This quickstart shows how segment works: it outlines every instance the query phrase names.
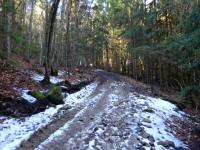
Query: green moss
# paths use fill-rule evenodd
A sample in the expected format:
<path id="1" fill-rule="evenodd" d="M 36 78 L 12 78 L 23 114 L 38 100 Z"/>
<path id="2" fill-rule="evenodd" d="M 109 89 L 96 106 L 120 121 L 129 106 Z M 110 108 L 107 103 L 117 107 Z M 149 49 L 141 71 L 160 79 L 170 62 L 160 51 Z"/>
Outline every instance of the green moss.
<path id="1" fill-rule="evenodd" d="M 61 87 L 57 86 L 56 87 L 52 87 L 48 93 L 47 95 L 47 99 L 52 103 L 55 104 L 63 104 L 64 103 L 63 100 L 62 91 Z"/>
<path id="2" fill-rule="evenodd" d="M 41 101 L 39 100 L 44 100 L 45 99 L 45 95 L 39 90 L 37 89 L 32 91 L 32 96 L 38 100 Z"/>

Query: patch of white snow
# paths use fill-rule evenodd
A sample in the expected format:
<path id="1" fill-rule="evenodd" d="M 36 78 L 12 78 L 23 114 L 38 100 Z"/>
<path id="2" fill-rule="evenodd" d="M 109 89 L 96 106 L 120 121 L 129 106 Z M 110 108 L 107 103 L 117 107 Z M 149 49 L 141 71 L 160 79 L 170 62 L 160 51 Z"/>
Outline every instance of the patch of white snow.
<path id="1" fill-rule="evenodd" d="M 43 112 L 36 114 L 30 117 L 25 117 L 24 120 L 17 119 L 11 118 L 13 119 L 8 119 L 1 123 L 0 126 L 0 149 L 3 150 L 13 150 L 20 146 L 21 142 L 26 140 L 36 131 L 47 124 L 52 121 L 52 118 L 54 114 L 58 111 L 58 109 L 62 107 L 62 105 L 58 105 L 56 108 L 50 107 L 52 108 L 47 109 Z"/>
<path id="2" fill-rule="evenodd" d="M 175 136 L 171 129 L 167 126 L 167 123 L 170 123 L 172 115 L 173 116 L 182 117 L 182 113 L 181 111 L 177 111 L 177 107 L 173 104 L 171 103 L 158 98 L 156 98 L 145 96 L 136 97 L 132 92 L 129 96 L 130 99 L 134 101 L 139 106 L 143 108 L 137 110 L 138 115 L 134 115 L 137 116 L 141 121 L 142 125 L 144 128 L 145 132 L 153 136 L 155 140 L 155 146 L 156 150 L 165 150 L 166 148 L 162 147 L 164 146 L 158 144 L 159 141 L 170 141 L 174 142 L 175 146 L 178 148 L 182 148 L 187 149 L 187 145 L 185 144 L 176 137 Z M 143 111 L 143 110 L 147 108 L 151 108 L 154 112 L 151 113 Z M 146 119 L 148 121 L 143 121 Z"/>
<path id="3" fill-rule="evenodd" d="M 91 84 L 86 86 L 87 87 L 82 88 L 79 92 L 73 94 L 69 94 L 64 100 L 66 104 L 73 106 L 84 101 L 86 97 L 88 97 L 96 88 L 98 84 L 98 82 L 95 82 Z"/>
<path id="4" fill-rule="evenodd" d="M 63 70 L 59 70 L 58 72 L 58 76 L 62 76 L 66 74 L 67 73 Z"/>
<path id="5" fill-rule="evenodd" d="M 54 77 L 55 76 L 50 76 L 50 82 L 54 84 L 56 84 L 60 82 L 64 81 L 64 79 L 59 78 L 60 75 L 61 77 L 62 73 L 60 73 L 58 77 Z M 38 82 L 42 81 L 44 79 L 44 75 L 41 75 L 36 73 L 32 73 L 32 79 Z"/>
<path id="6" fill-rule="evenodd" d="M 22 90 L 22 96 L 21 97 L 28 101 L 28 102 L 33 103 L 37 101 L 37 99 L 33 97 L 32 96 L 27 94 L 27 92 L 30 90 Z"/>
<path id="7" fill-rule="evenodd" d="M 32 73 L 32 79 L 39 82 L 40 80 L 41 82 L 44 78 L 44 76 L 36 73 Z"/>
<path id="8" fill-rule="evenodd" d="M 53 120 L 53 116 L 57 113 L 59 109 L 65 106 L 65 104 L 61 105 L 57 105 L 56 107 L 51 107 L 47 109 L 43 112 L 33 115 L 30 117 L 26 117 L 22 119 L 24 120 L 9 118 L 5 119 L 5 117 L 0 118 L 4 122 L 1 122 L 0 127 L 0 149 L 3 150 L 14 150 L 18 147 L 19 147 L 22 142 L 28 140 L 32 134 L 44 126 L 48 124 Z M 65 100 L 66 103 L 72 104 L 76 104 L 81 102 L 89 96 L 97 86 L 98 82 L 96 82 L 89 85 L 85 88 L 78 92 L 73 94 L 70 94 Z M 30 99 L 35 100 L 31 98 L 28 95 L 24 94 L 23 97 L 30 100 L 31 101 Z M 61 134 L 61 130 L 55 133 L 60 134 Z M 78 97 L 78 96 L 82 96 L 83 97 L 79 98 Z M 38 77 L 37 75 L 37 79 L 41 79 Z M 24 90 L 25 93 L 28 91 Z"/>

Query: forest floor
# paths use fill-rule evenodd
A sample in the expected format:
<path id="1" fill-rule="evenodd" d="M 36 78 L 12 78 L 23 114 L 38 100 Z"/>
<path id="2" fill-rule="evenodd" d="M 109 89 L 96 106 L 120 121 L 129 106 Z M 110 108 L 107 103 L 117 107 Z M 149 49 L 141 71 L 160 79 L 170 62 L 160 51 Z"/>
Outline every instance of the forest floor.
<path id="1" fill-rule="evenodd" d="M 7 116 L 11 116 L 17 118 L 28 116 L 41 111 L 45 110 L 46 105 L 39 105 L 33 102 L 37 101 L 27 93 L 33 90 L 38 89 L 41 91 L 46 91 L 50 86 L 43 85 L 40 81 L 44 79 L 44 69 L 40 67 L 31 65 L 25 61 L 21 59 L 18 60 L 20 61 L 18 66 L 13 66 L 9 64 L 5 61 L 0 61 L 0 115 Z M 77 85 L 82 82 L 85 81 L 91 82 L 94 78 L 94 74 L 91 69 L 85 69 L 84 71 L 80 71 L 80 69 L 76 70 L 72 70 L 70 74 L 68 74 L 66 70 L 63 69 L 58 72 L 58 76 L 51 76 L 50 79 L 51 83 L 56 85 L 57 84 L 62 82 L 67 81 L 74 85 L 77 84 Z"/>
<path id="2" fill-rule="evenodd" d="M 57 149 L 74 150 L 83 150 L 104 149 L 102 150 L 119 149 L 130 150 L 137 149 L 152 149 L 161 150 L 174 149 L 185 150 L 183 149 L 200 150 L 200 133 L 199 122 L 192 116 L 185 112 L 179 110 L 176 105 L 157 97 L 153 97 L 151 89 L 147 86 L 143 84 L 117 74 L 99 70 L 95 70 L 96 79 L 90 84 L 76 93 L 70 94 L 65 93 L 64 104 L 46 108 L 45 111 L 27 116 L 22 116 L 15 118 L 7 116 L 0 116 L 0 149 L 5 150 L 19 149 L 22 150 L 32 149 L 39 150 L 53 150 Z M 29 71 L 17 70 L 10 68 L 2 67 L 0 82 L 0 98 L 10 96 L 11 100 L 22 97 L 28 100 L 32 100 L 24 91 L 30 90 L 36 88 L 42 88 L 38 81 L 44 77 L 33 70 Z M 51 77 L 51 81 L 55 83 L 59 82 L 66 78 L 71 82 L 79 82 L 91 76 L 87 74 L 74 73 L 72 76 L 65 76 L 65 71 L 60 71 L 58 77 Z M 5 103 L 1 98 L 1 107 L 13 102 Z M 14 101 L 12 108 L 17 105 Z"/>

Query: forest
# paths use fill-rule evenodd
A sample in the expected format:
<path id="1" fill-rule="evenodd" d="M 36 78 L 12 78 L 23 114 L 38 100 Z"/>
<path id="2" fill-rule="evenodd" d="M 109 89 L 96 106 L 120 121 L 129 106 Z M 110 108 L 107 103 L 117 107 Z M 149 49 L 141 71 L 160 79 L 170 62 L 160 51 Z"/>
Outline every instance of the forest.
<path id="1" fill-rule="evenodd" d="M 61 103 L 53 100 L 62 96 L 60 91 L 69 93 L 73 93 L 78 91 L 95 80 L 97 75 L 100 83 L 106 80 L 110 81 L 113 80 L 117 82 L 123 78 L 128 78 L 127 84 L 133 82 L 133 89 L 140 93 L 154 95 L 174 103 L 182 110 L 186 109 L 193 117 L 192 121 L 200 123 L 200 117 L 199 113 L 200 105 L 200 0 L 0 0 L 0 91 L 0 114 L 8 116 L 14 113 L 15 106 L 23 107 L 24 110 L 18 110 L 21 114 L 27 116 L 27 112 L 30 108 L 25 104 L 11 104 L 13 99 L 18 99 L 19 93 L 15 88 L 32 90 L 30 95 L 38 100 L 45 99 L 56 105 Z M 47 101 L 34 105 L 34 110 L 30 110 L 30 115 L 44 111 L 47 105 L 52 106 Z M 52 76 L 59 76 L 60 70 L 65 70 L 66 74 L 64 82 L 60 80 L 52 84 Z M 35 71 L 43 75 L 43 79 L 40 83 L 31 80 L 30 73 Z M 197 141 L 200 140 L 200 124 L 197 131 L 196 126 L 193 137 L 199 137 Z M 190 138 L 186 143 L 190 149 L 198 150 L 198 148 L 193 148 L 191 142 L 194 138 Z M 166 142 L 159 144 L 165 147 L 175 147 L 169 140 L 166 146 Z M 49 93 L 41 92 L 41 89 L 48 89 Z M 75 84 L 70 83 L 72 79 L 79 81 Z M 115 149 L 112 147 L 105 147 L 101 149 Z M 4 104 L 4 100 L 9 101 L 9 105 Z M 76 146 L 70 149 L 79 149 Z M 154 110 L 146 110 L 150 113 Z M 155 145 L 156 150 L 160 148 Z M 116 84 L 116 88 L 121 88 Z M 61 147 L 55 148 L 53 149 L 61 149 Z M 109 85 L 108 89 L 113 86 Z M 26 113 L 22 112 L 26 109 Z"/>

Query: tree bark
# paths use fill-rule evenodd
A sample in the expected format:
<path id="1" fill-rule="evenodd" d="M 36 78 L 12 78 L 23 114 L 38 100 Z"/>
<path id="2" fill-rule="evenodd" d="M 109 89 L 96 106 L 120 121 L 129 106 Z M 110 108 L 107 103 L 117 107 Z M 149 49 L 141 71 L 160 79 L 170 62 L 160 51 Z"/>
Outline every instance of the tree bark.
<path id="1" fill-rule="evenodd" d="M 35 0 L 32 0 L 31 3 L 31 11 L 29 24 L 28 35 L 28 60 L 30 58 L 31 54 L 31 49 L 32 35 L 32 27 L 33 17 L 35 4 Z"/>
<path id="2" fill-rule="evenodd" d="M 69 60 L 70 50 L 71 52 L 70 47 L 70 35 L 69 31 L 70 27 L 70 20 L 71 10 L 72 0 L 68 0 L 68 2 L 66 10 L 66 40 L 67 46 L 65 47 L 67 47 L 65 51 L 64 52 L 64 57 L 65 61 L 64 62 L 66 67 L 70 67 L 69 66 L 68 62 L 69 64 Z"/>
<path id="3" fill-rule="evenodd" d="M 47 25 L 45 35 L 45 42 L 44 46 L 45 52 L 45 75 L 44 82 L 49 83 L 50 81 L 50 66 L 51 68 L 50 59 L 51 47 L 52 39 L 53 29 L 56 18 L 57 11 L 60 0 L 55 0 L 52 5 L 51 7 L 50 14 L 47 21 Z"/>
<path id="4" fill-rule="evenodd" d="M 10 57 L 11 51 L 11 36 L 12 20 L 12 10 L 13 12 L 12 8 L 13 10 L 12 4 L 13 4 L 12 0 L 8 0 L 6 1 L 4 0 L 3 2 L 5 5 L 6 19 L 5 17 L 6 22 L 5 20 L 7 28 L 6 29 L 6 43 L 7 55 L 7 59 L 11 58 Z"/>

